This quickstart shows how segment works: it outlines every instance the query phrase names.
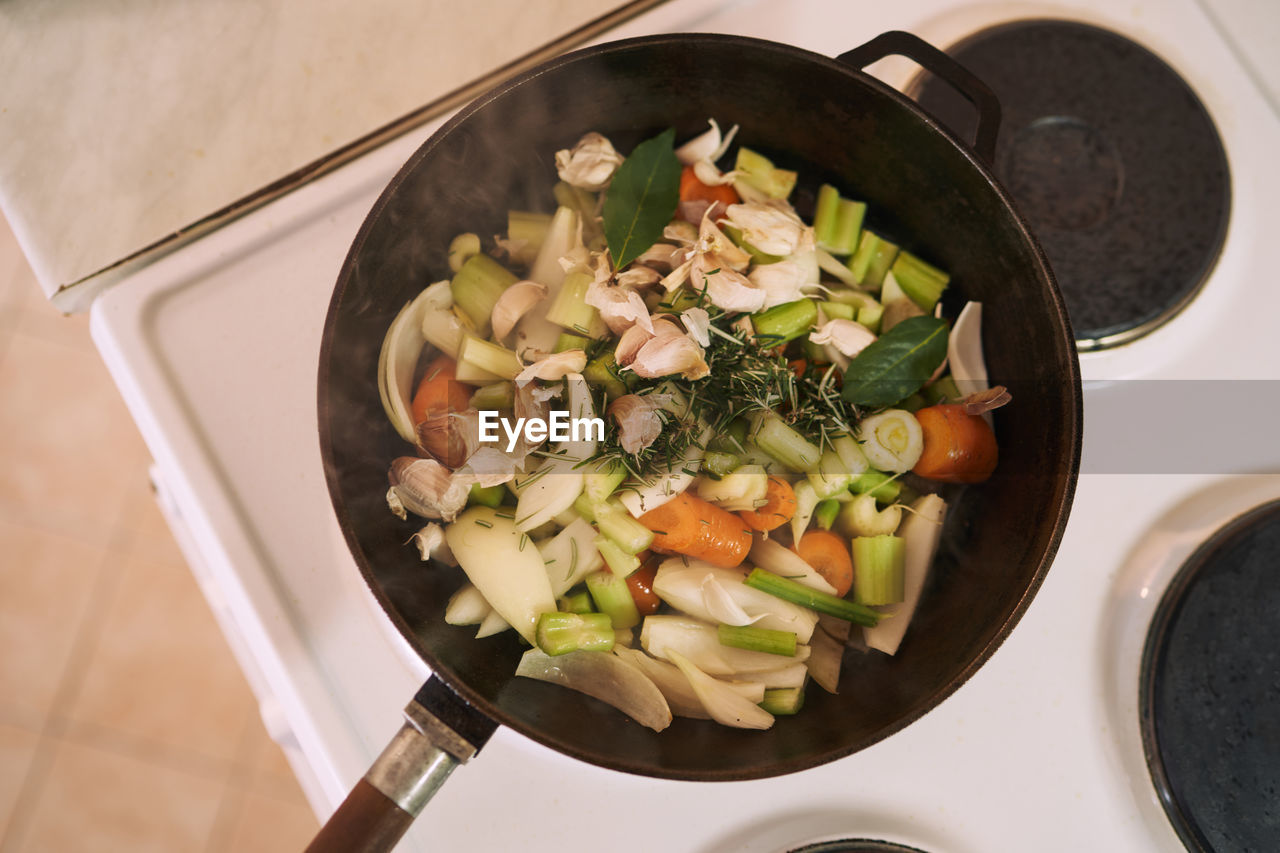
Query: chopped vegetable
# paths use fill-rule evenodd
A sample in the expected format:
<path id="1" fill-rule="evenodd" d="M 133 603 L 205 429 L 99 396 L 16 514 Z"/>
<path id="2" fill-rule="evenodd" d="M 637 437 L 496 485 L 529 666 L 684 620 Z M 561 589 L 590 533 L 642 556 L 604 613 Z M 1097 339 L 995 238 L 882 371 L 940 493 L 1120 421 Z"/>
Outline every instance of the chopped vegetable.
<path id="1" fill-rule="evenodd" d="M 641 724 L 658 732 L 669 726 L 672 718 L 671 711 L 664 697 L 651 680 L 634 667 L 614 655 L 595 652 L 575 652 L 553 657 L 538 649 L 531 649 L 523 655 L 515 673 L 519 677 L 524 677 L 561 684 L 612 705 Z"/>
<path id="2" fill-rule="evenodd" d="M 741 564 L 751 546 L 751 535 L 745 523 L 739 517 L 708 502 L 686 493 L 681 493 L 672 500 L 640 516 L 639 521 L 654 532 L 652 547 L 659 552 L 682 554 L 704 560 L 718 567 L 732 567 Z"/>
<path id="3" fill-rule="evenodd" d="M 662 602 L 653 589 L 658 563 L 656 556 L 650 555 L 642 560 L 640 568 L 626 577 L 626 581 L 638 613 L 642 617 L 654 614 L 659 610 Z"/>
<path id="4" fill-rule="evenodd" d="M 481 252 L 481 242 L 479 236 L 473 233 L 467 232 L 458 235 L 451 241 L 448 254 L 448 263 L 450 268 L 454 273 L 458 272 L 466 261 Z"/>
<path id="5" fill-rule="evenodd" d="M 587 587 L 598 610 L 610 618 L 614 629 L 628 629 L 640 623 L 640 616 L 625 579 L 609 570 L 604 570 L 587 576 L 586 581 Z"/>
<path id="6" fill-rule="evenodd" d="M 738 569 L 720 569 L 700 561 L 688 561 L 688 566 L 683 558 L 673 558 L 662 563 L 653 580 L 652 589 L 662 600 L 681 612 L 708 622 L 740 626 L 748 625 L 795 634 L 801 643 L 808 642 L 818 621 L 815 613 L 742 584 L 745 574 Z"/>
<path id="7" fill-rule="evenodd" d="M 889 409 L 863 419 L 859 427 L 858 437 L 860 446 L 870 463 L 880 470 L 900 473 L 911 469 L 918 462 L 923 450 L 923 438 L 921 425 L 911 413 L 901 409 Z"/>
<path id="8" fill-rule="evenodd" d="M 759 704 L 762 709 L 775 716 L 798 714 L 803 707 L 804 695 L 803 687 L 788 687 L 785 688 L 766 689 L 763 700 Z"/>
<path id="9" fill-rule="evenodd" d="M 726 685 L 703 672 L 686 657 L 675 651 L 670 651 L 671 660 L 687 678 L 695 694 L 711 718 L 726 726 L 761 730 L 770 728 L 774 721 L 773 716 Z"/>
<path id="10" fill-rule="evenodd" d="M 929 479 L 958 483 L 975 483 L 987 480 L 995 470 L 998 460 L 998 449 L 993 430 L 982 416 L 967 414 L 961 404 L 941 404 L 921 409 L 915 414 L 922 433 L 922 452 L 912 469 L 914 473 Z"/>
<path id="11" fill-rule="evenodd" d="M 770 476 L 767 480 L 764 503 L 751 510 L 742 511 L 738 514 L 746 523 L 748 527 L 758 531 L 770 531 L 790 521 L 797 511 L 797 501 L 795 491 L 785 479 L 777 476 Z"/>
<path id="12" fill-rule="evenodd" d="M 943 522 L 947 506 L 938 495 L 925 495 L 912 504 L 913 511 L 903 522 L 900 531 L 904 544 L 904 591 L 902 603 L 892 610 L 892 618 L 883 619 L 877 625 L 864 628 L 863 635 L 868 646 L 891 655 L 897 651 L 920 599 L 941 535 Z"/>
<path id="13" fill-rule="evenodd" d="M 809 530 L 795 546 L 796 553 L 811 566 L 834 588 L 836 596 L 842 597 L 847 594 L 853 583 L 853 566 L 848 549 L 840 536 L 825 530 Z"/>
<path id="14" fill-rule="evenodd" d="M 852 540 L 852 552 L 855 571 L 855 594 L 856 600 L 869 606 L 879 606 L 901 602 L 904 595 L 904 539 L 893 535 L 855 536 Z"/>
<path id="15" fill-rule="evenodd" d="M 797 645 L 797 638 L 795 633 L 751 626 L 739 626 L 720 624 L 717 630 L 720 643 L 727 646 L 783 656 L 794 657 Z"/>
<path id="16" fill-rule="evenodd" d="M 876 499 L 871 493 L 859 495 L 842 506 L 838 518 L 840 531 L 848 537 L 865 537 L 891 534 L 895 532 L 901 521 L 901 507 L 896 504 L 890 505 L 881 510 L 877 509 Z"/>
<path id="17" fill-rule="evenodd" d="M 453 277 L 450 287 L 455 305 L 462 310 L 479 334 L 487 336 L 490 326 L 490 316 L 494 306 L 503 292 L 517 281 L 517 277 L 486 254 L 474 254 L 462 265 Z"/>
<path id="18" fill-rule="evenodd" d="M 717 628 L 704 622 L 679 616 L 656 615 L 645 618 L 641 632 L 641 642 L 645 650 L 656 657 L 674 662 L 672 653 L 679 653 L 692 661 L 702 670 L 715 676 L 749 677 L 755 674 L 771 672 L 779 669 L 782 662 L 777 655 L 725 646 L 720 643 Z M 808 659 L 811 649 L 806 645 L 796 645 L 795 661 L 801 663 Z"/>
<path id="19" fill-rule="evenodd" d="M 827 593 L 820 592 L 797 582 L 757 568 L 752 571 L 744 581 L 747 585 L 783 599 L 863 626 L 874 626 L 879 619 L 879 614 L 867 607 Z"/>
<path id="20" fill-rule="evenodd" d="M 723 215 L 728 205 L 737 203 L 741 200 L 731 185 L 708 185 L 699 180 L 692 164 L 683 168 L 680 178 L 679 195 L 680 202 L 703 202 L 711 204 L 719 204 L 719 215 Z M 698 224 L 696 220 L 690 219 L 694 224 Z M 699 215 L 698 221 L 702 220 Z"/>
<path id="21" fill-rule="evenodd" d="M 610 617 L 602 613 L 547 612 L 540 615 L 536 630 L 536 646 L 550 656 L 560 656 L 571 652 L 584 651 L 605 652 L 613 649 L 615 637 Z"/>

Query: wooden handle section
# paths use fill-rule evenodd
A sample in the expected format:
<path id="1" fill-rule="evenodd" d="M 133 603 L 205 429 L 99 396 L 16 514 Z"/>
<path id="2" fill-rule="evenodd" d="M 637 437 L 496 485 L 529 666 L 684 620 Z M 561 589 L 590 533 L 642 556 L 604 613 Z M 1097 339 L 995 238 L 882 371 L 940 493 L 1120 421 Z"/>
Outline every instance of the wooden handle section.
<path id="1" fill-rule="evenodd" d="M 306 849 L 306 853 L 381 853 L 392 850 L 410 826 L 414 818 L 362 777 Z"/>

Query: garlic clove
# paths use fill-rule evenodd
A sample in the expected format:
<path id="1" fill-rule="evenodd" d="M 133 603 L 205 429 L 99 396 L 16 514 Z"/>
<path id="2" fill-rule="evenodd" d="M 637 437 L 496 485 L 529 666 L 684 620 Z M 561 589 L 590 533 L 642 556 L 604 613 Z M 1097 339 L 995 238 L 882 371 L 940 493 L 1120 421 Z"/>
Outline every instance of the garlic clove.
<path id="1" fill-rule="evenodd" d="M 630 365 L 642 347 L 650 340 L 654 338 L 654 333 L 635 324 L 621 335 L 615 349 L 615 361 L 620 366 Z"/>
<path id="2" fill-rule="evenodd" d="M 818 345 L 830 345 L 843 355 L 852 358 L 876 340 L 876 335 L 864 326 L 852 320 L 837 318 L 826 322 L 809 334 L 809 340 Z"/>
<path id="3" fill-rule="evenodd" d="M 548 296 L 548 286 L 526 279 L 510 285 L 499 297 L 491 313 L 493 333 L 497 340 L 501 341 L 507 337 L 521 318 L 536 304 Z"/>
<path id="4" fill-rule="evenodd" d="M 740 204 L 730 205 L 727 212 L 727 220 L 742 232 L 744 240 L 762 253 L 787 257 L 801 247 L 805 240 L 806 225 L 794 213 L 777 206 L 755 202 L 745 202 Z"/>
<path id="5" fill-rule="evenodd" d="M 392 488 L 405 510 L 425 518 L 452 521 L 465 506 L 471 485 L 465 478 L 455 478 L 447 468 L 435 460 L 410 457 L 399 457 L 392 462 L 389 477 Z"/>
<path id="6" fill-rule="evenodd" d="M 560 179 L 573 186 L 592 191 L 602 190 L 609 184 L 615 171 L 624 159 L 614 148 L 609 140 L 600 133 L 586 133 L 573 148 L 559 151 L 555 155 L 556 168 Z"/>
<path id="7" fill-rule="evenodd" d="M 651 378 L 679 374 L 684 378 L 694 380 L 705 377 L 709 372 L 702 348 L 691 338 L 682 333 L 675 335 L 662 335 L 655 337 L 643 345 L 629 366 L 640 377 Z"/>
<path id="8" fill-rule="evenodd" d="M 692 307 L 681 312 L 681 318 L 689 335 L 702 347 L 707 347 L 711 344 L 709 332 L 710 326 L 709 314 L 704 308 Z"/>
<path id="9" fill-rule="evenodd" d="M 584 350 L 574 349 L 548 355 L 526 366 L 515 378 L 517 385 L 527 383 L 534 379 L 546 381 L 557 381 L 572 373 L 580 373 L 586 364 L 586 356 Z"/>
<path id="10" fill-rule="evenodd" d="M 623 450 L 631 454 L 635 454 L 652 444 L 662 432 L 662 420 L 658 413 L 660 406 L 653 395 L 642 396 L 634 394 L 618 396 L 605 411 L 617 421 L 619 442 Z"/>
<path id="11" fill-rule="evenodd" d="M 712 304 L 724 310 L 751 313 L 761 310 L 765 302 L 766 292 L 754 286 L 747 277 L 718 263 L 717 255 L 700 255 L 695 258 L 691 273 L 691 279 L 695 290 L 704 290 Z"/>
<path id="12" fill-rule="evenodd" d="M 601 317 L 609 328 L 615 335 L 620 335 L 635 324 L 652 331 L 652 321 L 643 299 L 638 293 L 627 287 L 608 284 L 597 279 L 589 285 L 584 301 L 588 305 L 597 309 Z"/>

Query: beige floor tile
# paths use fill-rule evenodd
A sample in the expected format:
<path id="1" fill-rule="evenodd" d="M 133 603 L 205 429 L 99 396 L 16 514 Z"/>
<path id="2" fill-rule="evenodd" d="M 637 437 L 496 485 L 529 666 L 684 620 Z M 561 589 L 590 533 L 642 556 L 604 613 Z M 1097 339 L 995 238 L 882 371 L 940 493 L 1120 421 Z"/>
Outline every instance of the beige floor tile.
<path id="1" fill-rule="evenodd" d="M 203 851 L 225 789 L 223 784 L 144 762 L 135 758 L 72 743 L 59 743 L 30 813 L 24 817 L 15 853 L 34 853 L 45 851 L 75 851 L 79 853 L 129 853 Z"/>
<path id="2" fill-rule="evenodd" d="M 295 800 L 305 804 L 306 800 L 282 748 L 272 740 L 258 717 L 248 733 L 245 754 L 253 781 L 262 791 L 286 799 Z"/>
<path id="3" fill-rule="evenodd" d="M 23 728 L 0 724 L 0 839 L 4 839 L 12 809 L 21 789 L 39 740 L 39 735 Z"/>
<path id="4" fill-rule="evenodd" d="M 103 568 L 103 552 L 71 538 L 39 528 L 0 519 L 0 719 L 39 724 L 50 709 L 71 656 L 79 626 L 90 605 L 99 571 Z"/>
<path id="5" fill-rule="evenodd" d="M 99 726 L 167 750 L 179 758 L 188 756 L 202 768 L 228 766 L 236 757 L 246 723 L 256 711 L 256 702 L 186 564 L 133 557 L 126 560 L 118 589 L 105 618 L 99 640 L 90 656 L 77 694 L 68 702 L 69 737 L 101 743 Z"/>
<path id="6" fill-rule="evenodd" d="M 312 840 L 319 827 L 318 821 L 298 791 L 296 797 L 284 798 L 265 791 L 257 785 L 252 785 L 244 794 L 243 802 L 232 824 L 226 850 L 238 853 L 272 853 L 301 850 Z"/>
<path id="7" fill-rule="evenodd" d="M 32 276 L 25 286 L 19 276 L 18 294 L 21 300 L 18 305 L 17 329 L 20 333 L 39 338 L 48 342 L 57 343 L 91 353 L 97 353 L 89 333 L 89 319 L 87 313 L 64 315 L 51 306 Z"/>
<path id="8" fill-rule="evenodd" d="M 145 485 L 148 454 L 129 415 L 97 354 L 27 336 L 19 329 L 0 359 L 0 504 L 0 517 L 45 526 L 94 544 L 107 542 L 119 518 L 124 495 Z"/>
<path id="9" fill-rule="evenodd" d="M 130 552 L 137 558 L 163 565 L 186 565 L 185 558 L 174 539 L 149 487 L 137 491 L 130 496 L 129 517 Z"/>

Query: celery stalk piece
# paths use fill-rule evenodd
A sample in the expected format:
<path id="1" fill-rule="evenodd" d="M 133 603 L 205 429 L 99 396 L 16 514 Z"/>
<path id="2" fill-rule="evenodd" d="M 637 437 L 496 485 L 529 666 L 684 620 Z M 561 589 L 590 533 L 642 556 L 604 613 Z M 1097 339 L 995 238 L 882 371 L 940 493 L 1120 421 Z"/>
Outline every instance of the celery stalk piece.
<path id="1" fill-rule="evenodd" d="M 517 247 L 512 250 L 511 258 L 514 262 L 528 266 L 535 261 L 550 228 L 552 216 L 548 214 L 509 210 L 508 215 L 508 226 L 507 237 Z"/>
<path id="2" fill-rule="evenodd" d="M 820 502 L 815 509 L 814 518 L 822 530 L 830 530 L 841 508 L 841 503 L 833 499 L 828 499 Z"/>
<path id="3" fill-rule="evenodd" d="M 566 594 L 557 599 L 557 607 L 561 612 L 582 614 L 595 612 L 593 602 L 588 592 L 584 589 L 579 591 Z M 610 624 L 610 631 L 614 630 Z"/>
<path id="4" fill-rule="evenodd" d="M 470 232 L 465 232 L 454 237 L 450 244 L 448 254 L 448 263 L 452 272 L 457 273 L 467 260 L 481 252 L 481 242 L 479 236 Z"/>
<path id="5" fill-rule="evenodd" d="M 585 481 L 584 486 L 584 494 L 594 503 L 603 502 L 611 496 L 626 477 L 626 469 L 618 460 L 606 460 L 590 464 L 584 468 Z"/>
<path id="6" fill-rule="evenodd" d="M 501 485 L 484 487 L 477 483 L 472 483 L 468 498 L 468 504 L 473 506 L 477 505 L 495 508 L 500 506 L 506 494 L 505 488 Z"/>
<path id="7" fill-rule="evenodd" d="M 636 554 L 651 546 L 654 536 L 654 532 L 633 518 L 617 498 L 610 499 L 593 504 L 594 519 L 601 533 L 627 554 Z"/>
<path id="8" fill-rule="evenodd" d="M 485 254 L 476 254 L 467 260 L 453 277 L 450 287 L 454 302 L 463 312 L 482 336 L 487 336 L 490 329 L 490 317 L 494 306 L 503 292 L 517 281 L 517 277 Z"/>
<path id="9" fill-rule="evenodd" d="M 884 307 L 878 303 L 873 305 L 865 307 L 859 309 L 855 320 L 867 328 L 874 333 L 879 334 L 884 311 Z"/>
<path id="10" fill-rule="evenodd" d="M 839 319 L 854 320 L 856 316 L 857 308 L 854 304 L 830 301 L 823 301 L 818 304 L 827 319 Z"/>
<path id="11" fill-rule="evenodd" d="M 739 457 L 735 454 L 718 451 L 709 451 L 704 458 L 702 468 L 717 478 L 725 478 L 740 466 Z"/>
<path id="12" fill-rule="evenodd" d="M 841 198 L 838 207 L 833 234 L 829 245 L 823 247 L 835 255 L 850 255 L 857 247 L 866 210 L 866 203 Z"/>
<path id="13" fill-rule="evenodd" d="M 936 495 L 925 495 L 912 504 L 913 511 L 903 522 L 899 535 L 904 539 L 904 598 L 893 612 L 893 618 L 882 620 L 877 626 L 864 629 L 864 637 L 868 646 L 889 654 L 895 654 L 908 627 L 926 581 L 940 538 L 947 507 L 945 502 Z"/>
<path id="14" fill-rule="evenodd" d="M 863 230 L 856 250 L 847 264 L 860 286 L 870 291 L 878 291 L 898 252 L 898 246 L 867 230 Z"/>
<path id="15" fill-rule="evenodd" d="M 841 199 L 838 191 L 834 186 L 827 184 L 822 184 L 818 191 L 813 222 L 814 238 L 818 246 L 830 250 L 836 231 L 837 213 Z"/>
<path id="16" fill-rule="evenodd" d="M 720 226 L 725 235 L 736 245 L 748 253 L 754 265 L 768 265 L 783 260 L 783 256 L 762 252 L 745 239 L 741 230 L 726 222 Z"/>
<path id="17" fill-rule="evenodd" d="M 577 651 L 589 651 L 606 652 L 613 649 L 615 637 L 610 617 L 602 613 L 547 612 L 540 615 L 536 630 L 536 646 L 548 655 L 557 656 Z"/>
<path id="18" fill-rule="evenodd" d="M 843 491 L 847 491 L 853 478 L 839 453 L 833 448 L 829 448 L 822 453 L 816 470 L 808 474 L 808 479 L 819 499 L 828 499 Z"/>
<path id="19" fill-rule="evenodd" d="M 508 381 L 500 381 L 481 386 L 472 395 L 469 406 L 479 411 L 510 411 L 514 405 L 514 391 L 513 384 Z"/>
<path id="20" fill-rule="evenodd" d="M 484 379 L 483 373 L 500 379 L 514 380 L 522 368 L 516 354 L 502 346 L 482 339 L 473 335 L 465 335 L 459 352 L 457 372 L 459 381 L 475 381 L 470 378 L 474 375 L 479 379 Z"/>
<path id="21" fill-rule="evenodd" d="M 854 537 L 871 537 L 894 534 L 901 521 L 902 511 L 900 505 L 892 504 L 881 510 L 877 510 L 875 498 L 870 494 L 861 494 L 841 507 L 838 521 L 843 534 Z"/>
<path id="22" fill-rule="evenodd" d="M 599 611 L 609 616 L 613 629 L 628 629 L 640 624 L 640 616 L 626 580 L 609 569 L 591 574 L 586 578 L 587 588 Z"/>
<path id="23" fill-rule="evenodd" d="M 576 211 L 582 224 L 583 232 L 583 240 L 589 249 L 600 250 L 604 248 L 604 238 L 602 222 L 597 206 L 598 198 L 596 194 L 584 189 L 559 181 L 552 189 L 558 205 L 570 208 Z"/>
<path id="24" fill-rule="evenodd" d="M 855 312 L 865 307 L 878 305 L 879 301 L 874 295 L 851 287 L 844 287 L 830 289 L 825 299 L 835 303 L 852 305 Z"/>
<path id="25" fill-rule="evenodd" d="M 797 638 L 795 633 L 751 626 L 739 626 L 720 624 L 717 629 L 720 643 L 727 646 L 793 658 L 796 652 Z"/>
<path id="26" fill-rule="evenodd" d="M 589 498 L 585 491 L 577 497 L 571 507 L 581 518 L 590 523 L 595 523 L 594 501 Z"/>
<path id="27" fill-rule="evenodd" d="M 805 298 L 781 304 L 750 316 L 757 340 L 762 346 L 769 347 L 784 343 L 805 334 L 812 329 L 817 319 L 817 303 L 813 300 Z"/>
<path id="28" fill-rule="evenodd" d="M 638 557 L 624 550 L 606 536 L 600 535 L 592 542 L 603 558 L 605 563 L 616 576 L 626 578 L 636 571 L 640 566 L 640 561 Z"/>
<path id="29" fill-rule="evenodd" d="M 948 401 L 955 401 L 964 396 L 960 392 L 953 377 L 947 374 L 924 388 L 923 392 L 927 402 L 931 405 Z"/>
<path id="30" fill-rule="evenodd" d="M 584 350 L 592 343 L 592 339 L 572 333 L 565 332 L 558 336 L 554 351 L 557 353 L 575 349 Z"/>
<path id="31" fill-rule="evenodd" d="M 594 278 L 589 273 L 578 270 L 567 274 L 546 315 L 547 320 L 576 334 L 598 340 L 608 334 L 608 328 L 600 317 L 597 309 L 585 303 L 587 291 Z"/>
<path id="32" fill-rule="evenodd" d="M 745 147 L 740 147 L 738 153 L 734 170 L 742 174 L 733 182 L 736 190 L 740 184 L 745 184 L 745 189 L 739 189 L 739 195 L 744 199 L 762 194 L 772 198 L 786 199 L 794 188 L 798 176 L 796 172 L 777 168 L 768 158 Z"/>
<path id="33" fill-rule="evenodd" d="M 864 605 L 849 601 L 828 593 L 820 592 L 795 581 L 756 567 L 744 581 L 747 585 L 796 604 L 864 626 L 875 626 L 879 620 L 879 614 Z"/>
<path id="34" fill-rule="evenodd" d="M 766 690 L 763 701 L 759 704 L 762 709 L 775 716 L 797 714 L 803 706 L 804 694 L 803 688 L 775 688 Z"/>
<path id="35" fill-rule="evenodd" d="M 851 483 L 850 490 L 856 494 L 870 494 L 880 503 L 885 504 L 892 503 L 898 496 L 901 485 L 893 475 L 874 469 L 868 468 Z"/>
<path id="36" fill-rule="evenodd" d="M 854 589 L 856 600 L 869 606 L 878 606 L 901 602 L 904 596 L 905 568 L 904 539 L 893 535 L 858 536 L 852 539 L 852 551 L 855 573 Z"/>
<path id="37" fill-rule="evenodd" d="M 752 442 L 769 456 L 794 471 L 806 473 L 817 470 L 821 454 L 818 447 L 809 442 L 806 438 L 789 426 L 774 412 L 763 412 L 757 418 L 756 424 L 751 436 Z"/>
<path id="38" fill-rule="evenodd" d="M 583 376 L 586 382 L 590 385 L 603 388 L 607 399 L 611 401 L 630 392 L 625 378 L 635 374 L 622 374 L 618 368 L 614 354 L 611 350 L 605 352 L 588 362 L 583 371 Z"/>
<path id="39" fill-rule="evenodd" d="M 908 252 L 902 250 L 893 262 L 891 270 L 899 286 L 908 297 L 926 312 L 932 312 L 943 291 L 947 286 L 950 278 L 948 274 Z"/>

